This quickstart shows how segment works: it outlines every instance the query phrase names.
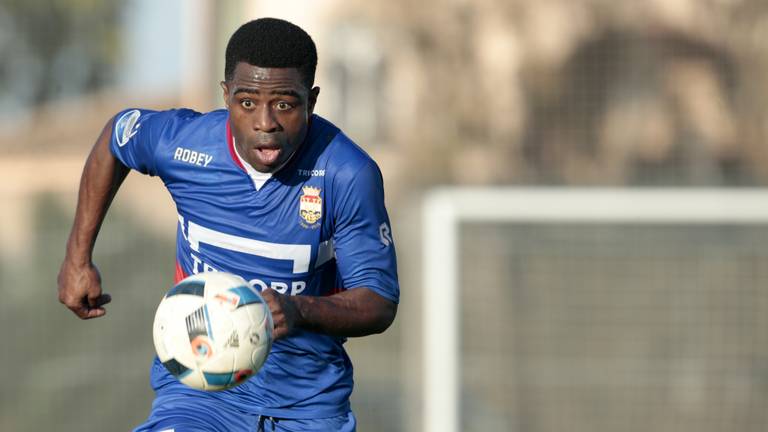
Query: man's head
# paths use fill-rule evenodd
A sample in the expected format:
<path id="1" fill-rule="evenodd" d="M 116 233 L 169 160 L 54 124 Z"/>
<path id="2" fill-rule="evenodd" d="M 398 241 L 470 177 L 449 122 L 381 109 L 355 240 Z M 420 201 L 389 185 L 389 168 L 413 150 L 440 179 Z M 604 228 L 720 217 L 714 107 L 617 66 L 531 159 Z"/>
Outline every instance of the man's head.
<path id="1" fill-rule="evenodd" d="M 270 18 L 263 18 L 246 23 L 233 34 L 227 46 L 225 60 L 225 79 L 222 83 L 225 103 L 230 112 L 230 120 L 238 152 L 248 163 L 260 172 L 273 172 L 279 169 L 299 148 L 307 134 L 309 118 L 313 111 L 319 90 L 313 83 L 317 60 L 316 48 L 310 36 L 300 28 L 286 21 Z"/>
<path id="2" fill-rule="evenodd" d="M 317 54 L 315 45 L 310 36 L 301 28 L 287 21 L 273 18 L 261 18 L 242 25 L 231 37 L 226 48 L 225 59 L 225 80 L 229 81 L 233 78 L 236 66 L 241 62 L 266 68 L 294 68 L 298 70 L 307 89 L 311 89 L 313 85 L 317 62 Z"/>

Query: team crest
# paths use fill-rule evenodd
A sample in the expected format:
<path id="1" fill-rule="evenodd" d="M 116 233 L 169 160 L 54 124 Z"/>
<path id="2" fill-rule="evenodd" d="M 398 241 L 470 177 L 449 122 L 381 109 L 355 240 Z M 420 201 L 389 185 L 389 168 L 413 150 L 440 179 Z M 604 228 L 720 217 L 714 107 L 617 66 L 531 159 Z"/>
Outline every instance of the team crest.
<path id="1" fill-rule="evenodd" d="M 305 226 L 305 228 L 316 228 L 315 224 L 322 218 L 322 199 L 320 196 L 321 188 L 309 186 L 302 187 L 303 194 L 300 198 L 299 212 L 301 217 L 309 226 Z"/>

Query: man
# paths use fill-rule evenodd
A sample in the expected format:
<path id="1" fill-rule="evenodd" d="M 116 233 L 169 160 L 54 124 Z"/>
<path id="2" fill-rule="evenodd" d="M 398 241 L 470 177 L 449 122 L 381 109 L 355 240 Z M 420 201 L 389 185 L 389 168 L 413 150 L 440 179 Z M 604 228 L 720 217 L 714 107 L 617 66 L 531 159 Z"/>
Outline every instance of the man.
<path id="1" fill-rule="evenodd" d="M 329 122 L 312 113 L 320 90 L 313 85 L 317 59 L 314 42 L 302 29 L 283 20 L 259 19 L 245 24 L 232 35 L 226 50 L 225 80 L 221 83 L 226 109 L 203 114 L 184 109 L 159 112 L 137 109 L 123 111 L 107 124 L 93 148 L 84 168 L 74 223 L 58 279 L 60 300 L 83 320 L 103 316 L 110 296 L 102 292 L 99 273 L 91 261 L 93 245 L 109 204 L 130 169 L 161 177 L 176 204 L 178 213 L 176 281 L 201 271 L 224 271 L 241 275 L 262 293 L 273 315 L 275 343 L 264 367 L 244 384 L 224 392 L 201 392 L 185 386 L 170 375 L 155 357 L 150 377 L 156 396 L 149 418 L 137 431 L 236 430 L 355 430 L 356 423 L 348 402 L 353 387 L 351 363 L 342 346 L 346 338 L 383 332 L 395 318 L 399 295 L 394 248 L 384 201 L 381 175 L 374 161 Z"/>

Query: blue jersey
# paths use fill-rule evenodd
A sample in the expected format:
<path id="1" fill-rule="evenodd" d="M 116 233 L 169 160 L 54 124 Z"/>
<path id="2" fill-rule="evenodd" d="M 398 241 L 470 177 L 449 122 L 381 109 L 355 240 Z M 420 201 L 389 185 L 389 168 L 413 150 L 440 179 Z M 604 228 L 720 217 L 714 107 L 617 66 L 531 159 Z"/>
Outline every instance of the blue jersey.
<path id="1" fill-rule="evenodd" d="M 381 174 L 375 162 L 336 127 L 319 116 L 312 115 L 306 140 L 288 162 L 257 190 L 236 153 L 229 125 L 228 110 L 219 110 L 204 114 L 189 110 L 152 111 L 135 109 L 117 115 L 110 144 L 112 152 L 123 164 L 142 173 L 160 177 L 174 200 L 178 214 L 177 251 L 177 278 L 204 271 L 224 271 L 240 275 L 261 291 L 268 287 L 289 295 L 324 296 L 355 287 L 367 287 L 388 300 L 398 302 L 399 294 L 394 247 L 384 200 Z M 289 418 L 315 418 L 335 416 L 347 412 L 353 384 L 351 363 L 343 347 L 345 339 L 299 330 L 289 337 L 275 342 L 265 364 L 259 373 L 245 383 L 228 391 L 207 393 L 248 413 Z M 167 392 L 197 392 L 180 383 L 168 373 L 156 357 L 151 374 L 153 388 Z"/>

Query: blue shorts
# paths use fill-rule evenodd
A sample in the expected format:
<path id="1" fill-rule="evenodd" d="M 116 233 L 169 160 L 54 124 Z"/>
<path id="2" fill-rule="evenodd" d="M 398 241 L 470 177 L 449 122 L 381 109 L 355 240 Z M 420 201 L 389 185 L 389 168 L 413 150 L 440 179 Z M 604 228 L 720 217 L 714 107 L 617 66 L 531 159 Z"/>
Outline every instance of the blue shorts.
<path id="1" fill-rule="evenodd" d="M 356 419 L 351 411 L 343 415 L 334 417 L 314 419 L 294 419 L 276 418 L 244 413 L 220 400 L 213 398 L 205 398 L 188 394 L 171 394 L 159 396 L 154 400 L 149 418 L 133 432 L 231 432 L 244 431 L 256 432 L 331 431 L 354 432 L 356 428 Z"/>

